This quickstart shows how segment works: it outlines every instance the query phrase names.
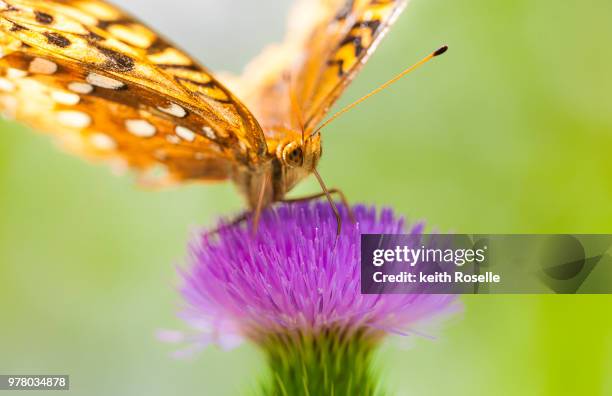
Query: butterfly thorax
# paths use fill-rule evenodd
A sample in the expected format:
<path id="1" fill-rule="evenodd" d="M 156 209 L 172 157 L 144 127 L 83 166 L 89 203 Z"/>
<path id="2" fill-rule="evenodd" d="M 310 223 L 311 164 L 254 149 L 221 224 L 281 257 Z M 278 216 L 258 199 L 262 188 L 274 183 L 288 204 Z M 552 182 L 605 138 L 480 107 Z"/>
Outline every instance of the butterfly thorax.
<path id="1" fill-rule="evenodd" d="M 254 170 L 237 169 L 234 175 L 234 181 L 245 197 L 250 208 L 255 209 L 260 201 L 264 207 L 274 202 L 282 200 L 289 191 L 304 178 L 311 174 L 318 164 L 322 151 L 320 138 L 318 134 L 303 140 L 301 132 L 285 131 L 279 139 L 267 138 L 268 148 L 268 158 Z"/>

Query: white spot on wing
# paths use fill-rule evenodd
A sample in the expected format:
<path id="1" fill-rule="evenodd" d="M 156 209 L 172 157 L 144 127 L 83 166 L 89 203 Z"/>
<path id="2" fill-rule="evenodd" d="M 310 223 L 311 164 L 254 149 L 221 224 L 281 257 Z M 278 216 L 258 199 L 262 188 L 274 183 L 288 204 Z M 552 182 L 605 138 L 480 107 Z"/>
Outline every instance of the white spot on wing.
<path id="1" fill-rule="evenodd" d="M 99 87 L 103 88 L 116 90 L 124 87 L 126 85 L 122 82 L 96 73 L 90 73 L 86 79 L 89 84 Z"/>
<path id="2" fill-rule="evenodd" d="M 9 68 L 7 71 L 7 77 L 10 79 L 17 79 L 22 78 L 27 76 L 28 74 L 27 72 L 19 69 L 13 68 Z"/>
<path id="3" fill-rule="evenodd" d="M 90 141 L 93 146 L 101 150 L 113 150 L 117 148 L 117 145 L 114 139 L 107 135 L 102 133 L 95 133 L 90 136 Z"/>
<path id="4" fill-rule="evenodd" d="M 58 68 L 57 64 L 53 62 L 46 59 L 36 57 L 30 64 L 29 67 L 29 72 L 39 74 L 51 75 L 57 72 Z"/>
<path id="5" fill-rule="evenodd" d="M 61 111 L 57 113 L 57 119 L 59 123 L 67 127 L 76 128 L 85 128 L 91 125 L 92 121 L 91 117 L 87 114 L 83 112 L 77 111 Z"/>
<path id="6" fill-rule="evenodd" d="M 156 127 L 147 121 L 145 120 L 127 120 L 125 123 L 127 130 L 132 134 L 139 137 L 151 137 L 155 135 L 157 131 Z"/>
<path id="7" fill-rule="evenodd" d="M 73 82 L 68 85 L 68 89 L 73 92 L 80 94 L 87 94 L 91 93 L 94 89 L 94 88 L 91 84 L 78 82 Z"/>
<path id="8" fill-rule="evenodd" d="M 60 104 L 67 105 L 75 105 L 79 103 L 81 98 L 77 95 L 73 93 L 66 92 L 60 91 L 54 91 L 51 95 L 52 99 L 56 102 Z"/>
<path id="9" fill-rule="evenodd" d="M 192 142 L 194 141 L 196 136 L 194 132 L 187 128 L 181 126 L 177 126 L 175 130 L 176 134 L 181 138 L 187 141 Z"/>
<path id="10" fill-rule="evenodd" d="M 203 131 L 208 138 L 212 140 L 213 140 L 217 137 L 216 136 L 212 128 L 208 126 L 204 126 L 206 127 L 203 127 Z"/>
<path id="11" fill-rule="evenodd" d="M 170 103 L 170 105 L 166 107 L 158 107 L 159 110 L 167 114 L 174 116 L 178 118 L 182 118 L 186 116 L 187 114 L 186 110 L 182 107 L 181 106 L 174 103 Z"/>

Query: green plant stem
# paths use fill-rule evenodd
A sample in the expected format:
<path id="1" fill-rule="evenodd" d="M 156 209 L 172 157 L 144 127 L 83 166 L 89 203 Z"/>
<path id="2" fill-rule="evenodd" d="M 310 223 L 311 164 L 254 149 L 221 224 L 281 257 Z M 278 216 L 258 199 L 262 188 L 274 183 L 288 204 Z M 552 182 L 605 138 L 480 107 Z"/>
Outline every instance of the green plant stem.
<path id="1" fill-rule="evenodd" d="M 269 367 L 269 378 L 261 385 L 260 396 L 381 396 L 375 374 L 372 370 L 372 355 L 378 343 L 376 338 L 363 332 L 355 332 L 349 333 L 337 330 L 327 330 L 315 335 L 307 335 L 296 332 L 291 334 L 277 334 L 267 337 L 265 341 L 260 343 L 263 347 Z"/>

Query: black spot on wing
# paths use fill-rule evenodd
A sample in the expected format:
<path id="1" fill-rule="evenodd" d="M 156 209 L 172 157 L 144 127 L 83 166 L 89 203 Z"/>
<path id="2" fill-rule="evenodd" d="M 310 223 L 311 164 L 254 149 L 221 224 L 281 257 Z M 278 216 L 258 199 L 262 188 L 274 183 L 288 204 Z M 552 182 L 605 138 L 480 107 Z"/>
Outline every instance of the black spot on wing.
<path id="1" fill-rule="evenodd" d="M 327 63 L 328 66 L 333 67 L 337 67 L 338 69 L 337 74 L 339 78 L 343 78 L 346 73 L 344 70 L 344 60 L 340 59 L 338 60 L 329 60 Z"/>
<path id="2" fill-rule="evenodd" d="M 27 31 L 28 29 L 27 28 L 23 26 L 13 22 L 11 27 L 10 30 L 12 32 L 24 31 L 25 30 Z"/>
<path id="3" fill-rule="evenodd" d="M 363 37 L 365 33 L 359 30 L 365 29 L 369 29 L 371 38 L 375 36 L 381 26 L 380 20 L 371 20 L 369 21 L 359 21 L 354 24 L 351 30 L 352 33 L 347 36 L 340 44 L 338 48 L 339 49 L 346 45 L 351 44 L 354 48 L 355 56 L 357 57 L 361 56 L 365 49 Z"/>
<path id="4" fill-rule="evenodd" d="M 340 48 L 348 44 L 352 45 L 354 48 L 355 56 L 358 57 L 360 56 L 364 49 L 363 45 L 362 44 L 362 37 L 349 35 L 342 42 L 341 41 Z"/>
<path id="5" fill-rule="evenodd" d="M 20 9 L 10 4 L 5 5 L 7 6 L 6 11 L 12 12 L 19 11 L 20 11 Z"/>
<path id="6" fill-rule="evenodd" d="M 112 71 L 123 72 L 128 72 L 133 70 L 135 66 L 134 60 L 130 57 L 117 51 L 100 46 L 97 46 L 98 51 L 104 55 L 106 59 L 104 66 L 105 67 Z"/>
<path id="7" fill-rule="evenodd" d="M 132 22 L 132 20 L 128 18 L 119 18 L 121 19 L 111 20 L 100 20 L 97 25 L 98 28 L 105 30 L 111 25 L 120 24 L 126 25 Z"/>
<path id="8" fill-rule="evenodd" d="M 35 11 L 35 17 L 36 21 L 42 24 L 48 25 L 52 24 L 54 21 L 54 17 L 46 13 L 39 11 Z"/>
<path id="9" fill-rule="evenodd" d="M 160 53 L 169 48 L 169 45 L 164 41 L 161 38 L 157 37 L 153 43 L 147 48 L 147 53 L 150 55 Z"/>
<path id="10" fill-rule="evenodd" d="M 54 32 L 45 32 L 44 35 L 49 43 L 58 47 L 65 48 L 71 45 L 71 41 L 67 38 L 58 33 Z"/>
<path id="11" fill-rule="evenodd" d="M 359 21 L 354 24 L 353 29 L 363 28 L 367 28 L 371 30 L 371 33 L 374 34 L 377 32 L 381 25 L 381 21 L 378 19 L 371 19 L 373 20 L 363 21 Z"/>
<path id="12" fill-rule="evenodd" d="M 103 37 L 96 33 L 90 31 L 88 35 L 84 36 L 91 42 L 98 42 L 106 40 Z"/>

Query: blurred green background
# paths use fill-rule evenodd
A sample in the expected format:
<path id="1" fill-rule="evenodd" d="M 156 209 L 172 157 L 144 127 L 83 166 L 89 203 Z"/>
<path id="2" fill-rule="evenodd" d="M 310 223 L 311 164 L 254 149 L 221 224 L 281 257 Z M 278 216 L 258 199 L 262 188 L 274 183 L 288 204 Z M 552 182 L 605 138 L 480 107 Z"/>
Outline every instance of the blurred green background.
<path id="1" fill-rule="evenodd" d="M 329 185 L 341 187 L 352 201 L 392 206 L 399 212 L 444 231 L 495 233 L 612 233 L 612 53 L 607 49 L 612 40 L 612 4 L 609 0 L 563 1 L 414 0 L 341 102 L 348 103 L 445 42 L 451 47 L 449 53 L 342 118 L 324 132 L 325 151 L 320 170 Z M 260 355 L 249 345 L 227 353 L 212 346 L 189 362 L 168 357 L 175 347 L 157 342 L 153 335 L 157 328 L 184 328 L 174 315 L 180 305 L 175 267 L 183 262 L 186 242 L 193 227 L 210 224 L 220 215 L 231 215 L 243 206 L 232 185 L 190 186 L 162 192 L 139 191 L 128 177 L 114 177 L 105 167 L 95 166 L 57 151 L 46 138 L 13 123 L 1 122 L 0 135 L 0 373 L 70 373 L 73 395 L 239 395 L 254 383 L 253 371 L 262 371 Z M 390 338 L 378 357 L 387 386 L 400 395 L 612 395 L 612 296 L 477 296 L 464 298 L 465 313 L 436 329 L 437 340 Z M 117 1 L 184 46 L 211 68 L 236 71 L 269 41 L 281 39 L 289 1 L 185 1 Z M 299 187 L 295 194 L 319 191 L 311 180 Z"/>

